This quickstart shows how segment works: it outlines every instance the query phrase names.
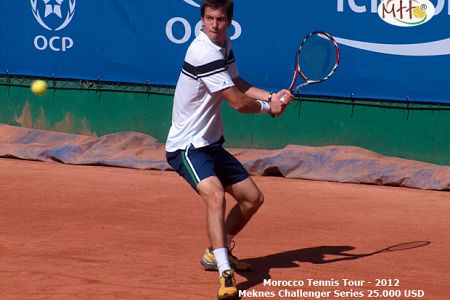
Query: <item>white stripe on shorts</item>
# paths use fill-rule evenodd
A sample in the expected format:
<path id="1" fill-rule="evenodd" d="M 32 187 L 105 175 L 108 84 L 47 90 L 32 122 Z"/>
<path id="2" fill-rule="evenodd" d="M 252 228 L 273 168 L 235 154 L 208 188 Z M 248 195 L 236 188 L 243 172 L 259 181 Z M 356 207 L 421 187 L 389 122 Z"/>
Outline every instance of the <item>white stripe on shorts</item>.
<path id="1" fill-rule="evenodd" d="M 186 160 L 188 163 L 194 175 L 195 176 L 198 183 L 200 182 L 200 179 L 193 165 L 188 156 L 189 152 L 189 147 L 193 144 L 189 144 L 186 148 L 185 153 L 186 155 L 185 156 Z"/>

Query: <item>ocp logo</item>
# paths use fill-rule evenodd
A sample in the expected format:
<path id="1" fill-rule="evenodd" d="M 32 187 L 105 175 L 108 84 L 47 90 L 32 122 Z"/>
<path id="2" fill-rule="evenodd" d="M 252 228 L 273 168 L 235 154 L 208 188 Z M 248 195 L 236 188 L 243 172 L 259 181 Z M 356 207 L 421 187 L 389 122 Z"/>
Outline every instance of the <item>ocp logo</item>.
<path id="1" fill-rule="evenodd" d="M 67 1 L 61 0 L 38 0 L 30 0 L 32 8 L 33 14 L 35 18 L 41 26 L 48 30 L 53 31 L 51 30 L 58 31 L 64 29 L 71 21 L 75 13 L 76 0 L 71 0 Z M 42 11 L 44 16 L 45 20 L 42 19 L 41 15 Z"/>
<path id="2" fill-rule="evenodd" d="M 67 27 L 74 17 L 75 12 L 76 0 L 30 0 L 32 11 L 37 22 L 45 29 L 51 31 L 59 31 Z M 47 37 L 40 35 L 35 37 L 34 42 L 35 48 L 42 51 L 49 48 L 54 51 L 62 51 L 64 52 L 73 47 L 73 38 L 57 36 Z"/>
<path id="3" fill-rule="evenodd" d="M 383 21 L 392 25 L 396 26 L 405 27 L 409 27 L 416 26 L 424 24 L 429 21 L 433 17 L 435 12 L 435 8 L 433 4 L 428 0 L 383 0 L 378 7 L 378 14 Z"/>

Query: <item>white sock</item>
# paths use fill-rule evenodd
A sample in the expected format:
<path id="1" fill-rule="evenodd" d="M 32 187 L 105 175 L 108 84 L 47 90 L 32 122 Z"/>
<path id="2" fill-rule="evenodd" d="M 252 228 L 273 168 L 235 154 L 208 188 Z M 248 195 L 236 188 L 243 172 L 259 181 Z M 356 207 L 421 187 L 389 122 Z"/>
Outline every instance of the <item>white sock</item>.
<path id="1" fill-rule="evenodd" d="M 231 268 L 228 258 L 228 249 L 226 248 L 218 248 L 213 250 L 213 253 L 215 257 L 218 269 L 219 269 L 219 277 L 221 276 L 223 271 L 232 269 Z"/>
<path id="2" fill-rule="evenodd" d="M 227 245 L 231 245 L 230 244 L 233 240 L 235 236 L 235 235 L 228 234 L 226 235 L 227 239 Z"/>

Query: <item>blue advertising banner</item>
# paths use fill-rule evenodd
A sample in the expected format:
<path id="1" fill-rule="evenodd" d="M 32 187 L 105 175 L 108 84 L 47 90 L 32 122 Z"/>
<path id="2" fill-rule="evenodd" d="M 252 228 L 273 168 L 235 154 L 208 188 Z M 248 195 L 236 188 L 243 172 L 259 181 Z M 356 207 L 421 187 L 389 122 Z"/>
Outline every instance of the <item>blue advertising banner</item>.
<path id="1" fill-rule="evenodd" d="M 235 0 L 235 19 L 229 31 L 241 76 L 254 85 L 273 90 L 285 88 L 289 85 L 293 71 L 294 57 L 298 43 L 307 33 L 317 30 L 327 31 L 335 37 L 341 49 L 341 63 L 335 75 L 324 83 L 304 88 L 304 94 L 338 97 L 450 103 L 450 96 L 445 87 L 450 85 L 450 76 L 446 75 L 450 66 L 450 0 L 355 0 L 277 1 L 261 0 L 256 2 Z M 184 59 L 185 51 L 201 27 L 199 0 L 95 0 L 33 0 L 11 1 L 0 0 L 0 74 L 24 75 L 165 85 L 175 85 Z"/>

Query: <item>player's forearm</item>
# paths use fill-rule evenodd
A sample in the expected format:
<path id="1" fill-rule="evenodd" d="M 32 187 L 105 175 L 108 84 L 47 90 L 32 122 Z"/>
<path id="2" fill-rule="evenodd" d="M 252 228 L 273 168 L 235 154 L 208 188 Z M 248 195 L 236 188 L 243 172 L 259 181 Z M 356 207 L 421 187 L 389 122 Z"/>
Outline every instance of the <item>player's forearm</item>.
<path id="1" fill-rule="evenodd" d="M 238 89 L 243 93 L 249 97 L 256 99 L 268 100 L 270 95 L 270 93 L 269 92 L 251 85 L 241 78 L 239 77 L 235 79 L 234 80 L 234 81 Z"/>
<path id="2" fill-rule="evenodd" d="M 240 91 L 235 87 L 230 87 L 222 92 L 224 97 L 233 109 L 245 114 L 258 113 L 264 112 L 264 106 L 263 108 L 264 103 L 253 98 L 248 96 Z M 268 113 L 270 110 L 270 105 L 266 104 L 266 111 L 269 107 Z"/>
<path id="3" fill-rule="evenodd" d="M 247 96 L 248 95 L 242 94 L 241 94 L 237 101 L 228 101 L 232 107 L 232 108 L 241 113 L 247 114 L 258 113 L 261 111 L 261 103 L 256 100 Z"/>
<path id="4" fill-rule="evenodd" d="M 246 114 L 261 113 L 262 108 L 261 103 L 252 98 L 247 98 L 250 100 L 241 102 L 241 103 L 236 109 L 238 112 Z"/>

